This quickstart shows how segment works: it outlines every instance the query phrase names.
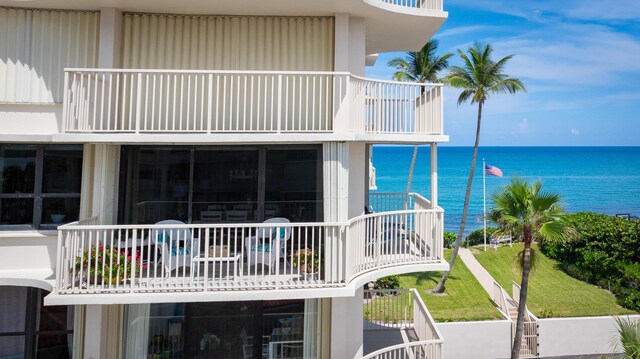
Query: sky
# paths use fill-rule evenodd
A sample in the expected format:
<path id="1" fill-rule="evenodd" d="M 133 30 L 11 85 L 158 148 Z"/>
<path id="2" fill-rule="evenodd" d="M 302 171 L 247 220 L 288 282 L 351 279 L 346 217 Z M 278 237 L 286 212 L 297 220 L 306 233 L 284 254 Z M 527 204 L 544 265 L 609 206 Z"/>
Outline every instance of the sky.
<path id="1" fill-rule="evenodd" d="M 449 17 L 434 37 L 440 42 L 438 51 L 440 55 L 449 52 L 456 54 L 449 64 L 460 65 L 457 50 L 464 51 L 476 41 L 492 44 L 495 60 L 511 54 L 515 55 L 505 68 L 505 72 L 524 81 L 528 92 L 514 95 L 492 95 L 484 106 L 480 146 L 640 146 L 640 5 L 639 0 L 444 0 L 444 5 Z M 445 91 L 444 132 L 450 136 L 449 146 L 473 146 L 478 105 L 457 105 L 458 90 L 448 87 Z M 394 71 L 386 65 L 390 59 L 405 53 L 385 53 L 380 55 L 375 65 L 366 69 L 368 78 L 390 79 Z"/>

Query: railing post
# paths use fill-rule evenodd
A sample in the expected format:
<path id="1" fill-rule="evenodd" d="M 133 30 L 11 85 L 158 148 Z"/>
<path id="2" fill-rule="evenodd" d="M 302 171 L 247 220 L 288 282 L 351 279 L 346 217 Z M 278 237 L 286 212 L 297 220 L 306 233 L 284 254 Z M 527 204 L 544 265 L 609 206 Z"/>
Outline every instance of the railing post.
<path id="1" fill-rule="evenodd" d="M 63 113 L 61 133 L 66 133 L 66 129 L 68 128 L 68 121 L 70 101 L 71 97 L 69 87 L 69 73 L 65 69 L 64 74 L 64 81 L 63 104 Z"/>
<path id="2" fill-rule="evenodd" d="M 135 133 L 139 133 L 141 116 L 142 92 L 142 73 L 138 73 L 137 78 L 136 102 L 136 107 L 135 128 Z"/>
<path id="3" fill-rule="evenodd" d="M 58 230 L 57 256 L 56 263 L 56 278 L 57 276 L 56 284 L 54 290 L 55 292 L 59 293 L 60 289 L 64 287 L 65 283 L 67 282 L 66 278 L 68 271 L 63 263 L 63 247 L 64 249 L 63 242 L 63 230 Z M 65 81 L 66 83 L 66 76 Z"/>
<path id="4" fill-rule="evenodd" d="M 129 268 L 130 288 L 131 293 L 134 293 L 135 286 L 136 272 L 135 267 L 136 269 L 137 257 L 137 242 L 138 230 L 134 229 L 133 232 L 133 238 L 131 250 L 131 268 Z"/>
<path id="5" fill-rule="evenodd" d="M 277 125 L 277 133 L 281 133 L 282 123 L 281 125 L 282 119 L 282 74 L 279 74 L 278 76 L 277 97 L 278 95 L 277 102 L 277 119 L 276 117 Z"/>
<path id="6" fill-rule="evenodd" d="M 213 105 L 212 101 L 213 101 L 212 97 L 213 93 L 213 74 L 210 73 L 208 76 L 208 99 L 207 103 L 208 103 L 207 107 L 208 111 L 207 118 L 207 134 L 211 134 L 211 129 L 212 113 Z"/>

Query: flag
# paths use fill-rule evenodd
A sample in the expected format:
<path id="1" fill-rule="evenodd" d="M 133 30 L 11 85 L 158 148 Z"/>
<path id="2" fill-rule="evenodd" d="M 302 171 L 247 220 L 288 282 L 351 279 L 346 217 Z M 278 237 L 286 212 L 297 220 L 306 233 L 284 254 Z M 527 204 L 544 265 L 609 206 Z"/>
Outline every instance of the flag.
<path id="1" fill-rule="evenodd" d="M 485 172 L 486 174 L 495 176 L 499 177 L 503 177 L 503 172 L 497 167 L 486 164 L 485 165 Z"/>

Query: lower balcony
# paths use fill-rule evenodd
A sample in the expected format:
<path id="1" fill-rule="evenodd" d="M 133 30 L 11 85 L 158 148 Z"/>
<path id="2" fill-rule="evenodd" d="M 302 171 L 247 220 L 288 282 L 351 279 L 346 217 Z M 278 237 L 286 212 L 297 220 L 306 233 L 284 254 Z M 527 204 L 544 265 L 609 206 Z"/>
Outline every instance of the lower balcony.
<path id="1" fill-rule="evenodd" d="M 448 267 L 443 258 L 443 209 L 430 207 L 429 201 L 416 194 L 412 194 L 408 203 L 410 209 L 366 214 L 345 222 L 291 223 L 283 218 L 273 218 L 261 223 L 225 223 L 183 224 L 176 221 L 164 221 L 151 225 L 99 225 L 94 218 L 59 227 L 59 235 L 56 283 L 51 304 L 93 302 L 88 298 L 97 295 L 110 295 L 102 298 L 107 302 L 116 303 L 126 299 L 120 295 L 142 294 L 191 293 L 211 301 L 209 294 L 226 292 L 257 291 L 277 296 L 278 292 L 291 297 L 291 290 L 312 290 L 299 295 L 303 297 L 326 297 L 331 289 L 339 290 L 335 295 L 353 295 L 353 291 L 365 283 L 385 275 L 422 270 L 442 270 Z M 159 298 L 146 300 L 161 302 L 172 298 Z M 229 299 L 217 294 L 220 300 Z"/>
<path id="2" fill-rule="evenodd" d="M 406 289 L 365 290 L 363 339 L 364 359 L 412 358 L 439 359 L 443 358 L 443 349 L 444 339 L 431 315 L 416 289 Z"/>

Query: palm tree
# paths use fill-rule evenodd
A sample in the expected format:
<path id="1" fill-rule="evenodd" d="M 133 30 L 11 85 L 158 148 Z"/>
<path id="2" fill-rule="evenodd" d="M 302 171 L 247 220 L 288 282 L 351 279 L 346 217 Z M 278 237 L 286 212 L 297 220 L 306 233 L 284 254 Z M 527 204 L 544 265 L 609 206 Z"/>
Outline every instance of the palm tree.
<path id="1" fill-rule="evenodd" d="M 471 104 L 478 103 L 476 136 L 467 185 L 460 228 L 454 245 L 451 259 L 449 263 L 451 269 L 444 273 L 439 283 L 431 292 L 435 293 L 442 293 L 445 289 L 445 284 L 454 265 L 465 229 L 471 190 L 476 164 L 480 135 L 482 112 L 483 107 L 490 94 L 508 93 L 513 94 L 522 91 L 526 91 L 523 82 L 504 73 L 503 70 L 506 64 L 514 55 L 509 55 L 495 62 L 491 58 L 493 50 L 491 46 L 476 42 L 473 46 L 468 49 L 466 54 L 458 49 L 458 53 L 463 63 L 463 67 L 453 66 L 444 81 L 450 86 L 463 89 L 457 100 L 458 105 L 470 100 Z"/>
<path id="2" fill-rule="evenodd" d="M 616 350 L 621 346 L 626 358 L 633 359 L 640 359 L 640 321 L 634 321 L 627 317 L 627 319 L 616 317 L 617 329 L 619 337 L 619 344 L 616 342 Z"/>
<path id="3" fill-rule="evenodd" d="M 448 67 L 448 59 L 453 55 L 450 53 L 446 53 L 439 58 L 436 53 L 438 45 L 438 40 L 432 39 L 425 44 L 419 52 L 406 52 L 406 58 L 396 57 L 392 59 L 388 62 L 388 66 L 394 67 L 398 70 L 393 74 L 393 79 L 397 81 L 405 81 L 423 83 L 434 83 L 439 81 L 438 77 L 438 73 Z M 414 149 L 411 161 L 403 209 L 407 209 L 408 200 L 418 149 L 417 144 Z M 422 87 L 422 93 L 426 89 Z"/>
<path id="4" fill-rule="evenodd" d="M 524 245 L 524 250 L 519 254 L 522 276 L 515 335 L 512 349 L 511 358 L 515 359 L 519 357 L 524 327 L 524 319 L 533 251 L 531 247 L 533 241 L 556 240 L 562 239 L 569 229 L 564 220 L 564 213 L 559 205 L 560 197 L 556 194 L 541 191 L 542 184 L 539 180 L 530 185 L 524 180 L 515 177 L 510 183 L 492 195 L 492 199 L 496 207 L 490 213 L 488 218 L 499 226 L 498 231 L 502 234 L 511 233 L 522 238 Z"/>

